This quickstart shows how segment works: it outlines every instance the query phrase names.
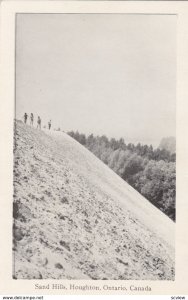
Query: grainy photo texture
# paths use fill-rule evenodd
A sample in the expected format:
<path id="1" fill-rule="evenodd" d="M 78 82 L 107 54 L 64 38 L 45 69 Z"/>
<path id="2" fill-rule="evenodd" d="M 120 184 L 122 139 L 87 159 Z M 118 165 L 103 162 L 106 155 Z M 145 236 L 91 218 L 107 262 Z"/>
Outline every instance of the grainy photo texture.
<path id="1" fill-rule="evenodd" d="M 175 241 L 176 147 L 175 135 L 176 93 L 176 22 L 178 18 L 174 15 L 120 14 L 23 14 L 16 14 L 16 54 L 14 153 L 13 245 L 13 279 L 22 279 L 147 280 L 174 280 Z"/>

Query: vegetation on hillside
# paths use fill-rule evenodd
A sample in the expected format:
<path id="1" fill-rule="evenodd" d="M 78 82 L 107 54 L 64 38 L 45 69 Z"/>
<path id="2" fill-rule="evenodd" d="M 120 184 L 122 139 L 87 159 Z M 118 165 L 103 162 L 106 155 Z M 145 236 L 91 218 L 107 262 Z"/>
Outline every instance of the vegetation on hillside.
<path id="1" fill-rule="evenodd" d="M 131 143 L 126 144 L 122 138 L 118 140 L 113 138 L 109 139 L 105 136 L 95 136 L 92 134 L 87 137 L 82 133 L 70 131 L 68 134 L 87 148 L 125 180 L 145 197 L 153 204 L 173 220 L 175 221 L 175 207 L 176 185 L 176 174 L 175 165 L 176 155 L 162 147 L 162 148 L 153 149 L 152 145 L 142 145 L 139 143 L 135 145 Z"/>

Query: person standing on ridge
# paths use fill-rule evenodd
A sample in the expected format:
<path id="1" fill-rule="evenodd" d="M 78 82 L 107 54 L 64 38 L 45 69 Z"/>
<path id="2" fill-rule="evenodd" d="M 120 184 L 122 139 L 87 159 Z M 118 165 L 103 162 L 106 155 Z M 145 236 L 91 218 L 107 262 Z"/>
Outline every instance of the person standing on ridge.
<path id="1" fill-rule="evenodd" d="M 33 125 L 34 117 L 33 113 L 31 113 L 30 118 L 30 125 L 34 126 Z"/>
<path id="2" fill-rule="evenodd" d="M 28 116 L 26 112 L 24 115 L 24 121 L 25 125 L 27 122 L 27 118 Z"/>
<path id="3" fill-rule="evenodd" d="M 48 127 L 50 131 L 51 128 L 51 119 L 48 123 Z"/>
<path id="4" fill-rule="evenodd" d="M 41 129 L 41 119 L 39 115 L 38 117 L 37 124 L 37 128 Z"/>

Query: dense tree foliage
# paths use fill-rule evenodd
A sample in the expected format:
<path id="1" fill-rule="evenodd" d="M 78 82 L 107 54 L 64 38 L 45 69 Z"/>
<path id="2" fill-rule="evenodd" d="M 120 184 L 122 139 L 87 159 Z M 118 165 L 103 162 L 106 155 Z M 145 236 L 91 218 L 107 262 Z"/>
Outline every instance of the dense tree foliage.
<path id="1" fill-rule="evenodd" d="M 93 133 L 87 137 L 83 134 L 71 131 L 67 133 L 80 143 L 86 147 L 106 164 L 131 185 L 153 204 L 167 215 L 173 220 L 175 220 L 175 199 L 176 177 L 175 162 L 176 158 L 175 154 L 161 147 L 162 148 L 153 149 L 152 145 L 142 145 L 139 143 L 135 145 L 131 143 L 126 144 L 122 138 L 118 140 L 113 138 L 109 139 L 105 136 L 93 136 Z"/>

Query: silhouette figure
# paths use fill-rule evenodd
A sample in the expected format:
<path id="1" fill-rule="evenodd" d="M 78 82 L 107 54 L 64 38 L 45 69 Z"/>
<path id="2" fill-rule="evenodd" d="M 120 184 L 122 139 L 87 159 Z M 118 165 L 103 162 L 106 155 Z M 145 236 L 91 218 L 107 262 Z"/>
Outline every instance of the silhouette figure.
<path id="1" fill-rule="evenodd" d="M 26 112 L 24 115 L 24 121 L 25 125 L 27 122 L 27 118 L 28 116 Z"/>
<path id="2" fill-rule="evenodd" d="M 41 129 L 41 120 L 40 116 L 38 116 L 37 123 L 37 128 Z"/>
<path id="3" fill-rule="evenodd" d="M 30 118 L 30 125 L 34 126 L 33 125 L 34 117 L 33 113 L 31 113 Z"/>
<path id="4" fill-rule="evenodd" d="M 51 128 L 51 119 L 48 123 L 48 127 L 50 131 Z"/>

